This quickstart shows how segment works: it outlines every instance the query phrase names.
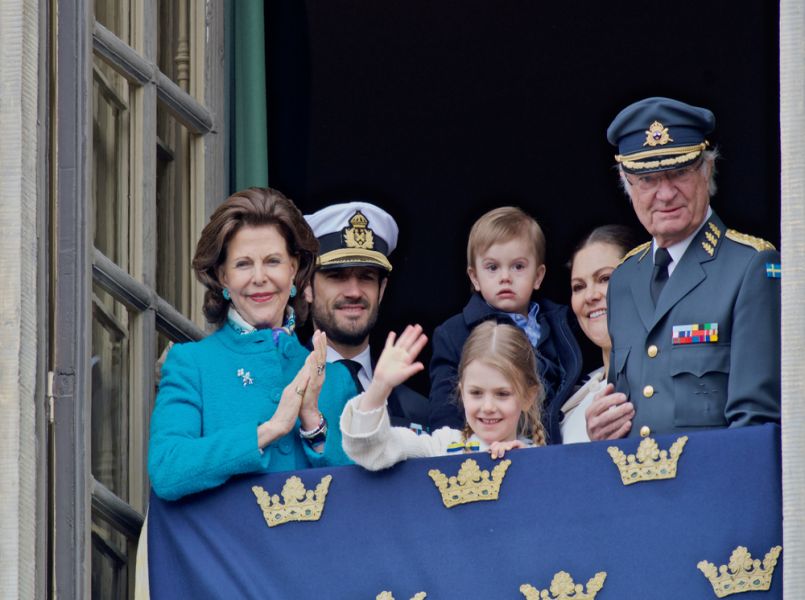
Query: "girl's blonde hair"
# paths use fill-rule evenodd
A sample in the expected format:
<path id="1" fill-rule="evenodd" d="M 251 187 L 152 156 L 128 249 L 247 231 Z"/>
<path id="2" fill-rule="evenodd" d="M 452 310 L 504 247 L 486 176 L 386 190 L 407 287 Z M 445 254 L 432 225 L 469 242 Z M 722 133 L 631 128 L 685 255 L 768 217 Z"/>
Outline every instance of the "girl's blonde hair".
<path id="1" fill-rule="evenodd" d="M 518 427 L 517 436 L 529 436 L 536 446 L 546 445 L 546 434 L 541 418 L 541 410 L 544 394 L 544 389 L 537 373 L 537 366 L 534 351 L 525 333 L 514 325 L 485 321 L 474 328 L 465 343 L 458 368 L 458 382 L 462 381 L 467 366 L 474 361 L 478 361 L 499 371 L 511 384 L 517 395 L 524 399 L 531 399 L 530 406 L 523 407 Z M 473 433 L 465 425 L 465 438 Z"/>

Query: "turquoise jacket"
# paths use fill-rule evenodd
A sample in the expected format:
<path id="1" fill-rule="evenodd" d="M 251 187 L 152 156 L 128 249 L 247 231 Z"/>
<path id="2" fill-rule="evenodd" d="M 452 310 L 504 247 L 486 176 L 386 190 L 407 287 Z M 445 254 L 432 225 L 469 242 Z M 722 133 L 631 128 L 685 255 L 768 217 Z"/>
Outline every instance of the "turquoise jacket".
<path id="1" fill-rule="evenodd" d="M 323 453 L 315 453 L 298 435 L 298 425 L 287 434 L 260 451 L 257 442 L 257 427 L 274 414 L 283 390 L 303 365 L 309 351 L 300 345 L 295 335 L 280 334 L 278 345 L 274 344 L 271 330 L 259 330 L 244 336 L 226 325 L 201 341 L 175 345 L 170 351 L 162 369 L 162 376 L 151 423 L 148 469 L 154 491 L 161 499 L 172 500 L 220 485 L 234 475 L 256 472 L 273 472 L 352 463 L 342 450 L 339 420 L 343 407 L 357 392 L 348 370 L 342 364 L 327 364 L 324 384 L 319 401 L 319 408 L 328 421 L 328 434 Z"/>

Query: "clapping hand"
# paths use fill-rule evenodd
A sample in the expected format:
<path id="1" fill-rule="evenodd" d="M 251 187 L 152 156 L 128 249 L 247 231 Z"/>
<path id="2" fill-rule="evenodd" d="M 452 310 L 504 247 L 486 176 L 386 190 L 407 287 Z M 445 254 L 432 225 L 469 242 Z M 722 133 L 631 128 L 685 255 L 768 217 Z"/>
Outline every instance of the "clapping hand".
<path id="1" fill-rule="evenodd" d="M 279 404 L 272 417 L 258 427 L 258 446 L 263 449 L 270 443 L 288 433 L 295 426 L 297 419 L 301 420 L 303 429 L 312 430 L 318 428 L 320 417 L 318 406 L 318 399 L 324 380 L 326 352 L 326 335 L 316 330 L 313 337 L 313 349 L 294 378 L 283 390 Z"/>
<path id="2" fill-rule="evenodd" d="M 360 406 L 361 410 L 371 410 L 383 405 L 390 392 L 413 375 L 423 370 L 424 366 L 422 362 L 415 360 L 427 342 L 427 337 L 423 332 L 422 327 L 418 325 L 413 326 L 409 325 L 398 338 L 394 332 L 389 332 L 384 349 L 375 367 L 372 381 L 367 389 Z"/>
<path id="3" fill-rule="evenodd" d="M 302 370 L 307 372 L 308 382 L 303 395 L 299 413 L 299 417 L 302 423 L 302 429 L 311 430 L 318 426 L 320 417 L 318 402 L 319 396 L 325 379 L 326 355 L 327 342 L 325 333 L 317 330 L 313 333 L 312 342 L 313 350 L 308 356 Z"/>
<path id="4" fill-rule="evenodd" d="M 269 420 L 259 425 L 257 430 L 258 438 L 258 446 L 262 449 L 275 440 L 288 433 L 294 426 L 299 416 L 303 398 L 309 385 L 310 376 L 306 363 L 290 383 L 284 388 L 277 408 Z"/>

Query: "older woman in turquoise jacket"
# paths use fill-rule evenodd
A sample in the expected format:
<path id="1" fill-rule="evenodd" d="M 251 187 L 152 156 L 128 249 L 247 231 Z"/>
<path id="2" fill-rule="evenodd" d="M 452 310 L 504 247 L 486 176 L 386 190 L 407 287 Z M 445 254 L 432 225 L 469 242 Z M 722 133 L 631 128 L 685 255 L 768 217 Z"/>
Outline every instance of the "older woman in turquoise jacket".
<path id="1" fill-rule="evenodd" d="M 290 470 L 350 463 L 341 447 L 338 419 L 346 401 L 357 393 L 347 369 L 339 364 L 325 364 L 326 344 L 323 333 L 314 333 L 312 353 L 302 346 L 294 333 L 296 314 L 291 304 L 311 278 L 318 249 L 318 242 L 296 206 L 276 190 L 251 187 L 228 198 L 213 214 L 198 243 L 193 263 L 196 275 L 206 289 L 203 313 L 218 330 L 199 342 L 174 345 L 165 362 L 152 418 L 148 468 L 155 494 L 169 501 L 222 484 L 236 474 Z"/>

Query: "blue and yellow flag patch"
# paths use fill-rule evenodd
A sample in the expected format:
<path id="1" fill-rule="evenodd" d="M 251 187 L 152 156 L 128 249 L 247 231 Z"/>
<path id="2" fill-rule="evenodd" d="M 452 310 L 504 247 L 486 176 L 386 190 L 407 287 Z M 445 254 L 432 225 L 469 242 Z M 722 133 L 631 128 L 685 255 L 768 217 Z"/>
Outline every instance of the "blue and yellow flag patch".
<path id="1" fill-rule="evenodd" d="M 475 452 L 479 451 L 480 446 L 478 441 L 472 440 L 473 441 L 461 442 L 454 442 L 448 445 L 446 452 L 449 454 L 460 452 Z"/>

